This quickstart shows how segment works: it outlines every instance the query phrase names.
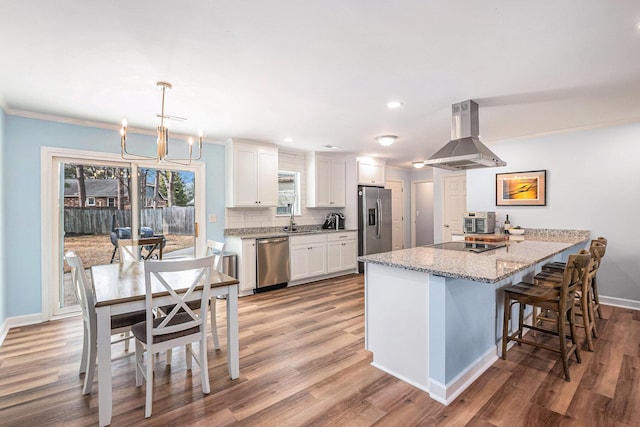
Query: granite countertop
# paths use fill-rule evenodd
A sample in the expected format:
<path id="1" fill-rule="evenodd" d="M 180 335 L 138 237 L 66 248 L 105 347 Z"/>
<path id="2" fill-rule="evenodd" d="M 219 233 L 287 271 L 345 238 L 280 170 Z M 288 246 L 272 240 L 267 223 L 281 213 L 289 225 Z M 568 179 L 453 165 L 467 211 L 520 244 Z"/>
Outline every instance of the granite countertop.
<path id="1" fill-rule="evenodd" d="M 553 256 L 575 245 L 587 242 L 589 238 L 589 232 L 582 230 L 538 230 L 525 234 L 523 240 L 508 240 L 505 247 L 481 253 L 475 253 L 427 247 L 419 247 L 358 257 L 359 261 L 368 262 L 406 269 L 436 274 L 441 276 L 466 279 L 486 283 L 496 283 L 514 274 Z"/>
<path id="2" fill-rule="evenodd" d="M 354 229 L 341 229 L 337 230 L 333 229 L 322 229 L 320 225 L 302 225 L 295 227 L 296 231 L 292 232 L 288 232 L 283 229 L 283 227 L 261 227 L 247 228 L 225 229 L 224 233 L 225 237 L 236 237 L 244 239 L 267 238 L 315 234 L 324 234 L 348 232 L 358 231 Z"/>

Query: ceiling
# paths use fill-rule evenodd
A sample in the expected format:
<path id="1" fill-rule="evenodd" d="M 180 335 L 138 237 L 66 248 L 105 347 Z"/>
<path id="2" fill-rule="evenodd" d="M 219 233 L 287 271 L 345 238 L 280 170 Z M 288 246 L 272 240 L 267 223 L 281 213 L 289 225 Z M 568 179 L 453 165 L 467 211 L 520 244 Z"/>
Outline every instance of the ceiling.
<path id="1" fill-rule="evenodd" d="M 411 162 L 428 158 L 450 138 L 451 104 L 473 98 L 480 106 L 480 137 L 489 148 L 502 140 L 640 120 L 640 3 L 636 0 L 545 0 L 537 1 L 491 0 L 413 0 L 354 0 L 290 1 L 282 0 L 186 1 L 149 0 L 88 2 L 84 0 L 23 0 L 1 2 L 0 13 L 0 101 L 8 114 L 39 114 L 107 124 L 118 130 L 121 119 L 127 117 L 130 129 L 155 129 L 161 100 L 156 81 L 172 82 L 173 90 L 167 93 L 165 113 L 189 118 L 186 122 L 169 124 L 172 131 L 186 134 L 203 128 L 206 141 L 221 141 L 230 137 L 252 139 L 305 150 L 327 151 L 325 144 L 341 146 L 335 151 L 385 157 L 391 165 L 409 166 Z M 400 137 L 391 147 L 381 147 L 373 138 L 388 133 Z M 390 100 L 400 100 L 404 106 L 393 111 L 385 106 Z"/>

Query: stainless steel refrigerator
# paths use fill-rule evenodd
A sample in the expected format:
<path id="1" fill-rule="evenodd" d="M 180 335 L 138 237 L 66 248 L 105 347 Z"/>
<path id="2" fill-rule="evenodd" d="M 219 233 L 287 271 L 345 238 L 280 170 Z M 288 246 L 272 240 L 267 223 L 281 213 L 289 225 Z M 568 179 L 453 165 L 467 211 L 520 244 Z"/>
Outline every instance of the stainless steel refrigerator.
<path id="1" fill-rule="evenodd" d="M 378 187 L 358 186 L 358 229 L 359 233 L 358 246 L 358 256 L 368 255 L 392 250 L 392 209 L 391 190 Z M 364 272 L 364 267 L 363 263 L 359 263 L 359 271 Z"/>

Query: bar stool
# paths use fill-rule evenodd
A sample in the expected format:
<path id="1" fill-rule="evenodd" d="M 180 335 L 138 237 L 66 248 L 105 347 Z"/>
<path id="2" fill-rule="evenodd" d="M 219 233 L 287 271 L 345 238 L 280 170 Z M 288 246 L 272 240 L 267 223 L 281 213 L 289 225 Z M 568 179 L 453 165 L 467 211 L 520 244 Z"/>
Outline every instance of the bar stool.
<path id="1" fill-rule="evenodd" d="M 519 345 L 523 343 L 555 352 L 560 354 L 566 381 L 570 381 L 568 362 L 572 355 L 575 355 L 577 362 L 581 362 L 579 351 L 575 337 L 575 293 L 577 289 L 587 277 L 587 272 L 591 269 L 592 259 L 589 253 L 570 255 L 559 287 L 545 287 L 525 282 L 521 282 L 504 289 L 504 312 L 502 346 L 502 359 L 506 360 L 508 343 L 515 340 Z M 567 346 L 566 335 L 566 321 L 555 321 L 556 329 L 552 330 L 540 327 L 535 323 L 531 325 L 524 324 L 524 310 L 527 305 L 531 305 L 554 312 L 558 319 L 567 319 L 569 324 L 569 337 L 571 342 Z M 555 348 L 548 345 L 523 338 L 523 328 L 555 335 L 559 337 L 559 347 Z M 512 305 L 519 303 L 519 316 L 518 329 L 509 336 L 508 329 Z"/>
<path id="2" fill-rule="evenodd" d="M 576 325 L 585 328 L 585 338 L 587 345 L 589 351 L 594 351 L 594 346 L 592 337 L 597 339 L 598 335 L 595 320 L 593 292 L 592 284 L 597 274 L 599 263 L 606 246 L 594 240 L 589 251 L 581 250 L 580 253 L 585 253 L 590 254 L 592 261 L 587 278 L 576 293 L 576 306 L 580 309 L 575 314 L 582 317 L 582 323 Z M 543 271 L 534 277 L 536 285 L 543 286 L 557 286 L 562 276 L 562 272 L 555 268 L 552 270 Z M 547 313 L 542 314 L 534 317 L 534 322 L 556 321 L 556 319 L 549 317 Z"/>
<path id="3" fill-rule="evenodd" d="M 597 313 L 599 318 L 603 318 L 602 317 L 600 306 L 598 289 L 597 282 L 597 274 L 593 279 L 591 285 L 593 308 Z M 604 256 L 606 251 L 606 247 L 608 243 L 607 239 L 603 237 L 599 237 L 596 239 L 591 241 L 591 246 L 597 245 L 601 244 L 604 245 L 604 249 L 600 250 L 600 257 L 596 260 L 598 269 Z M 562 271 L 566 263 L 558 262 L 554 262 L 543 265 L 542 272 L 553 272 Z"/>

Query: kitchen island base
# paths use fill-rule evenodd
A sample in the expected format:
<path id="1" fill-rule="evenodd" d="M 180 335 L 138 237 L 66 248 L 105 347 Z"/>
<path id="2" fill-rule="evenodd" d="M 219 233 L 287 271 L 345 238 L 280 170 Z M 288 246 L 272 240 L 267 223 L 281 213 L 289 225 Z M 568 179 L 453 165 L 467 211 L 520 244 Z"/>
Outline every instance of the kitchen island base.
<path id="1" fill-rule="evenodd" d="M 534 253 L 542 246 L 542 254 L 535 254 L 532 259 L 516 263 L 512 260 L 522 255 L 512 247 L 504 249 L 502 253 L 485 256 L 484 262 L 499 266 L 498 280 L 480 278 L 473 281 L 471 277 L 446 277 L 430 271 L 422 271 L 412 266 L 404 267 L 398 260 L 404 257 L 424 259 L 432 254 L 437 257 L 442 253 L 432 253 L 435 249 L 416 248 L 405 255 L 393 252 L 360 258 L 365 262 L 365 348 L 373 353 L 372 365 L 430 394 L 431 398 L 446 405 L 452 402 L 498 359 L 501 351 L 504 287 L 520 281 L 530 281 L 546 262 L 566 259 L 569 253 L 577 252 L 587 239 L 581 238 L 568 243 L 553 244 L 550 252 L 540 244 L 532 243 L 527 250 Z M 515 322 L 508 329 L 513 332 Z M 475 262 L 481 258 L 469 258 Z"/>

